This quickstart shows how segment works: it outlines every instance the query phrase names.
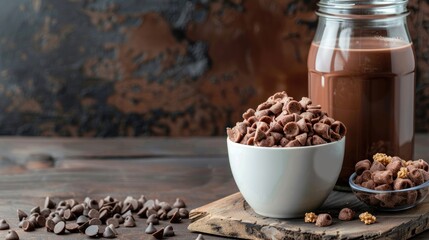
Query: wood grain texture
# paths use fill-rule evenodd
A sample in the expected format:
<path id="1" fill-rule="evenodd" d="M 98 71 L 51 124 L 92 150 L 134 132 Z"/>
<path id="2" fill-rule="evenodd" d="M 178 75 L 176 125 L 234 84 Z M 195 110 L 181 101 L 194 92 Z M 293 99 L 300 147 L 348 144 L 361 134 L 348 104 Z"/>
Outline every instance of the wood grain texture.
<path id="1" fill-rule="evenodd" d="M 429 200 L 427 200 L 415 208 L 407 211 L 391 213 L 381 212 L 374 212 L 364 206 L 354 197 L 352 193 L 337 192 L 333 191 L 325 203 L 316 213 L 330 213 L 333 218 L 333 225 L 326 227 L 317 227 L 313 224 L 309 223 L 304 223 L 303 217 L 298 219 L 277 219 L 262 217 L 254 212 L 239 193 L 234 194 L 199 208 L 192 210 L 190 214 L 192 223 L 188 227 L 189 230 L 229 237 L 249 239 L 393 239 L 397 240 L 408 239 L 424 231 L 429 228 Z M 365 225 L 357 219 L 350 221 L 341 221 L 337 218 L 339 211 L 344 207 L 348 207 L 357 211 L 357 213 L 368 211 L 375 214 L 377 218 L 377 224 Z"/>
<path id="2" fill-rule="evenodd" d="M 41 240 L 66 239 L 74 240 L 87 239 L 84 235 L 65 235 L 60 238 L 41 229 L 31 233 L 26 233 L 17 228 L 16 208 L 20 208 L 28 212 L 33 206 L 43 204 L 44 198 L 47 194 L 56 200 L 73 197 L 80 201 L 86 196 L 100 198 L 109 195 L 119 198 L 124 198 L 129 195 L 136 197 L 144 193 L 150 198 L 157 198 L 171 202 L 179 196 L 185 200 L 190 210 L 223 198 L 238 191 L 230 171 L 224 137 L 212 138 L 182 138 L 174 139 L 156 138 L 128 139 L 119 138 L 113 139 L 19 138 L 9 138 L 1 137 L 0 142 L 0 155 L 7 156 L 0 159 L 0 217 L 6 219 L 13 229 L 17 229 L 21 239 Z M 48 153 L 55 157 L 55 164 L 52 168 L 40 169 L 28 169 L 15 161 L 24 160 L 32 153 Z M 137 229 L 119 229 L 120 239 L 148 239 L 143 233 L 145 225 L 142 220 L 137 220 Z M 336 205 L 346 203 L 350 206 L 359 207 L 352 195 L 342 195 L 338 198 L 332 194 L 324 209 L 334 212 Z M 429 135 L 416 135 L 416 157 L 429 160 Z M 195 239 L 198 234 L 187 231 L 188 220 L 183 224 L 173 225 L 177 236 L 170 239 Z M 416 235 L 413 239 L 429 239 L 429 231 Z M 213 235 L 204 235 L 205 239 L 226 239 Z M 361 231 L 367 231 L 366 226 L 358 225 Z M 416 228 L 416 233 L 420 232 L 423 228 Z M 266 228 L 272 232 L 276 228 Z M 404 219 L 409 217 L 404 215 Z M 372 227 L 380 226 L 376 224 Z M 396 239 L 394 235 L 391 239 Z"/>

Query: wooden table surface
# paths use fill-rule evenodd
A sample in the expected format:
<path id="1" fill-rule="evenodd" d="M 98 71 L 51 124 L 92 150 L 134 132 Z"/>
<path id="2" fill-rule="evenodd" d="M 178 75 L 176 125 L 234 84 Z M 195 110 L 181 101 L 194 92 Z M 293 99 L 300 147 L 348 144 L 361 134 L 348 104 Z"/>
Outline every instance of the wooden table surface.
<path id="1" fill-rule="evenodd" d="M 36 205 L 43 205 L 45 196 L 50 196 L 56 199 L 74 198 L 81 201 L 87 196 L 97 199 L 110 195 L 116 198 L 122 199 L 129 195 L 138 198 L 142 193 L 150 198 L 172 202 L 179 196 L 186 201 L 189 210 L 229 195 L 238 191 L 230 172 L 227 155 L 225 138 L 143 138 L 87 139 L 2 137 L 0 141 L 0 197 L 0 218 L 6 219 L 14 230 L 15 228 L 22 239 L 88 239 L 81 234 L 64 235 L 60 237 L 41 229 L 27 233 L 18 228 L 16 209 L 22 209 L 27 212 Z M 145 223 L 138 219 L 136 228 L 119 228 L 119 239 L 148 239 L 148 235 L 144 234 Z M 429 134 L 417 134 L 416 139 L 415 158 L 429 159 Z M 177 236 L 170 239 L 195 239 L 197 235 L 186 230 L 189 220 L 181 224 L 173 224 Z M 49 154 L 54 158 L 53 166 L 38 161 L 34 154 Z M 334 191 L 330 197 L 343 197 L 352 194 Z M 429 239 L 429 231 L 418 235 L 413 239 Z M 205 235 L 205 239 L 222 239 L 216 236 Z M 0 239 L 7 233 L 0 232 Z"/>

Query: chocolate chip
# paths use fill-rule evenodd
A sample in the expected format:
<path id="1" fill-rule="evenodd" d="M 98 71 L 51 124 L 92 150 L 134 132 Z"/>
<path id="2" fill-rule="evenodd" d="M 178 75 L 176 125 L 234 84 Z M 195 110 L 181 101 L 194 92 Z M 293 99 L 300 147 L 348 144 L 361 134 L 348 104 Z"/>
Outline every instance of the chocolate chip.
<path id="1" fill-rule="evenodd" d="M 40 215 L 35 218 L 37 225 L 36 223 L 36 227 L 44 227 L 46 223 L 46 218 Z"/>
<path id="2" fill-rule="evenodd" d="M 138 201 L 144 205 L 147 200 L 145 196 L 143 195 L 142 194 L 138 200 Z"/>
<path id="3" fill-rule="evenodd" d="M 71 214 L 72 212 L 75 216 L 79 216 L 82 215 L 82 214 L 84 210 L 84 206 L 80 204 L 77 205 L 71 208 L 70 212 L 71 210 Z"/>
<path id="4" fill-rule="evenodd" d="M 55 217 L 51 219 L 53 220 L 55 224 L 59 222 L 64 221 L 64 219 L 58 215 L 55 215 Z"/>
<path id="5" fill-rule="evenodd" d="M 67 228 L 65 229 L 71 233 L 75 233 L 79 232 L 79 225 L 76 223 L 67 223 L 65 227 Z"/>
<path id="6" fill-rule="evenodd" d="M 185 202 L 180 198 L 176 198 L 176 200 L 173 204 L 173 208 L 185 208 L 186 206 Z"/>
<path id="7" fill-rule="evenodd" d="M 84 223 L 79 226 L 79 228 L 78 228 L 81 233 L 85 233 L 86 227 L 87 229 L 90 225 L 89 226 L 89 221 L 88 221 Z"/>
<path id="8" fill-rule="evenodd" d="M 106 226 L 104 225 L 98 225 L 99 229 L 98 232 L 98 236 L 102 236 L 106 228 Z"/>
<path id="9" fill-rule="evenodd" d="M 106 225 L 112 225 L 116 228 L 120 227 L 119 226 L 119 222 L 118 219 L 114 218 L 110 218 L 106 220 Z"/>
<path id="10" fill-rule="evenodd" d="M 61 234 L 63 234 L 64 233 L 66 228 L 65 227 L 66 225 L 64 221 L 59 221 L 61 222 L 56 223 L 54 229 L 54 233 L 58 235 Z"/>
<path id="11" fill-rule="evenodd" d="M 162 239 L 164 230 L 163 228 L 159 230 L 152 234 L 152 238 L 153 236 L 154 238 L 160 240 L 158 239 Z"/>
<path id="12" fill-rule="evenodd" d="M 24 219 L 22 218 L 27 218 L 28 216 L 26 213 L 19 209 L 17 209 L 17 212 L 19 221 L 21 221 Z"/>
<path id="13" fill-rule="evenodd" d="M 175 213 L 176 212 L 180 210 L 178 208 L 174 208 L 170 210 L 167 214 L 167 218 L 171 218 Z"/>
<path id="14" fill-rule="evenodd" d="M 99 211 L 95 209 L 91 209 L 88 213 L 88 217 L 91 218 L 99 218 L 100 216 L 100 215 Z"/>
<path id="15" fill-rule="evenodd" d="M 171 225 L 167 225 L 164 229 L 163 234 L 164 237 L 171 237 L 175 235 L 174 230 L 173 232 L 173 227 Z"/>
<path id="16" fill-rule="evenodd" d="M 105 228 L 103 233 L 103 237 L 106 238 L 115 238 L 117 234 L 115 234 L 115 231 L 114 233 L 113 229 L 108 226 L 108 227 Z"/>
<path id="17" fill-rule="evenodd" d="M 10 228 L 9 224 L 5 221 L 7 220 L 1 219 L 0 220 L 0 230 L 6 230 Z"/>
<path id="18" fill-rule="evenodd" d="M 112 228 L 110 229 L 116 234 L 114 235 L 118 235 L 118 233 L 115 229 L 115 227 L 111 224 L 106 227 Z"/>
<path id="19" fill-rule="evenodd" d="M 179 211 L 180 217 L 183 219 L 187 219 L 189 216 L 189 211 L 185 208 L 180 208 Z"/>
<path id="20" fill-rule="evenodd" d="M 195 240 L 205 240 L 202 234 L 199 234 Z"/>
<path id="21" fill-rule="evenodd" d="M 41 214 L 40 213 L 40 208 L 41 207 L 37 206 L 35 207 L 30 210 L 30 214 L 37 213 Z"/>
<path id="22" fill-rule="evenodd" d="M 25 220 L 26 222 L 26 218 L 23 219 L 23 220 L 19 222 L 18 227 L 21 228 L 22 228 L 22 226 L 24 222 Z"/>
<path id="23" fill-rule="evenodd" d="M 89 220 L 89 225 L 102 225 L 102 221 L 101 220 L 97 218 L 94 218 Z"/>
<path id="24" fill-rule="evenodd" d="M 47 196 L 45 199 L 44 208 L 52 209 L 56 207 L 56 204 L 50 199 L 51 198 Z"/>
<path id="25" fill-rule="evenodd" d="M 89 221 L 89 220 L 86 216 L 82 215 L 78 217 L 76 221 L 77 224 L 81 225 Z"/>
<path id="26" fill-rule="evenodd" d="M 143 218 L 147 218 L 147 214 L 146 214 L 148 210 L 148 207 L 145 207 L 141 208 L 137 214 L 138 217 Z"/>
<path id="27" fill-rule="evenodd" d="M 156 232 L 157 230 L 153 225 L 152 221 L 146 228 L 145 231 L 146 234 L 152 234 Z"/>
<path id="28" fill-rule="evenodd" d="M 72 213 L 70 209 L 65 209 L 67 210 L 64 210 L 63 216 L 65 220 L 73 220 L 75 219 L 75 215 Z"/>
<path id="29" fill-rule="evenodd" d="M 85 234 L 90 237 L 94 237 L 98 235 L 99 231 L 99 226 L 97 225 L 90 225 L 92 226 L 88 226 L 85 230 Z"/>
<path id="30" fill-rule="evenodd" d="M 120 214 L 116 213 L 118 214 L 114 214 L 113 218 L 117 219 L 120 225 L 121 224 L 124 222 L 124 219 Z"/>
<path id="31" fill-rule="evenodd" d="M 157 215 L 157 211 L 153 209 L 148 209 L 146 213 L 146 216 L 149 216 L 155 214 Z"/>
<path id="32" fill-rule="evenodd" d="M 147 224 L 152 223 L 154 224 L 152 225 L 157 225 L 159 224 L 159 220 L 156 214 L 153 214 L 149 216 L 146 221 Z"/>
<path id="33" fill-rule="evenodd" d="M 48 231 L 52 232 L 54 231 L 55 223 L 52 219 L 47 219 L 45 223 L 45 226 Z"/>
<path id="34" fill-rule="evenodd" d="M 5 240 L 18 240 L 20 239 L 17 233 L 13 230 L 9 230 L 5 237 Z"/>
<path id="35" fill-rule="evenodd" d="M 51 210 L 47 208 L 45 208 L 40 211 L 40 215 L 46 218 L 48 217 L 51 212 Z"/>
<path id="36" fill-rule="evenodd" d="M 34 231 L 35 228 L 33 223 L 31 221 L 25 220 L 24 220 L 22 225 L 22 229 L 27 232 L 32 231 Z"/>
<path id="37" fill-rule="evenodd" d="M 171 218 L 169 222 L 172 223 L 179 223 L 181 222 L 181 218 L 179 212 L 175 212 L 173 216 Z"/>
<path id="38" fill-rule="evenodd" d="M 135 221 L 135 219 L 131 216 L 127 216 L 124 220 L 124 226 L 127 227 L 134 227 L 136 226 Z"/>
<path id="39" fill-rule="evenodd" d="M 97 201 L 93 199 L 89 201 L 88 206 L 92 209 L 99 210 L 99 205 Z"/>

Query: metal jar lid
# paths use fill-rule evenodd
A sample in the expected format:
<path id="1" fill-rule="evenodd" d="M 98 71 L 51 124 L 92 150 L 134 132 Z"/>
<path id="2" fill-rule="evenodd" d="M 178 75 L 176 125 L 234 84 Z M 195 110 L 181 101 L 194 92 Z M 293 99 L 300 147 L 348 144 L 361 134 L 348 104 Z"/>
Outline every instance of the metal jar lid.
<path id="1" fill-rule="evenodd" d="M 407 6 L 408 0 L 354 0 L 356 1 L 348 0 L 319 0 L 321 1 L 318 3 L 319 9 L 316 13 L 321 16 L 337 17 L 342 18 L 365 18 L 369 17 L 374 18 L 382 18 L 392 16 L 399 16 L 408 14 Z"/>

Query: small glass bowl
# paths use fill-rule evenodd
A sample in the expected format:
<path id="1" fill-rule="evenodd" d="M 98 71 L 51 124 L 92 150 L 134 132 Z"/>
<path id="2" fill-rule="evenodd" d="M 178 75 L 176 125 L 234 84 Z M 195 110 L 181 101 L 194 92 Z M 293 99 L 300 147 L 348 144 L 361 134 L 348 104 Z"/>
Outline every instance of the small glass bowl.
<path id="1" fill-rule="evenodd" d="M 414 207 L 424 200 L 428 194 L 429 190 L 429 181 L 424 182 L 424 183 L 414 187 L 405 189 L 397 190 L 390 190 L 382 191 L 365 188 L 354 183 L 357 174 L 353 173 L 349 179 L 349 184 L 353 192 L 358 199 L 367 205 L 381 211 L 399 211 L 409 209 Z"/>

